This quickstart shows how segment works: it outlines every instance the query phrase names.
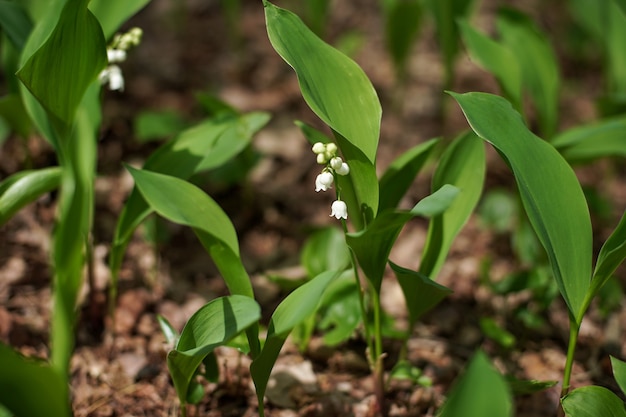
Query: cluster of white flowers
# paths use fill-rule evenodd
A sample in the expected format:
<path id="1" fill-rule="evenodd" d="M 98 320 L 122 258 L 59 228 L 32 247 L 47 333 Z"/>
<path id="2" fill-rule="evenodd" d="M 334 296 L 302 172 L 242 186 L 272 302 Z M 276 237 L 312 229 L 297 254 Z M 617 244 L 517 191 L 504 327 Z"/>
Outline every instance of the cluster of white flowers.
<path id="1" fill-rule="evenodd" d="M 99 74 L 99 80 L 101 84 L 108 84 L 110 90 L 117 91 L 123 91 L 124 87 L 124 80 L 121 69 L 117 64 L 126 61 L 127 51 L 133 47 L 137 46 L 140 42 L 143 33 L 141 29 L 134 27 L 129 32 L 122 34 L 117 34 L 107 49 L 107 56 L 109 65 Z"/>
<path id="2" fill-rule="evenodd" d="M 325 166 L 322 171 L 317 177 L 315 182 L 316 192 L 322 191 L 326 191 L 331 188 L 335 178 L 335 174 L 344 176 L 349 174 L 350 170 L 348 164 L 342 160 L 342 158 L 336 155 L 337 151 L 337 146 L 333 143 L 324 144 L 319 141 L 313 145 L 312 150 L 317 156 L 317 163 Z M 331 215 L 338 219 L 342 218 L 347 220 L 347 207 L 344 201 L 338 199 L 331 205 Z"/>

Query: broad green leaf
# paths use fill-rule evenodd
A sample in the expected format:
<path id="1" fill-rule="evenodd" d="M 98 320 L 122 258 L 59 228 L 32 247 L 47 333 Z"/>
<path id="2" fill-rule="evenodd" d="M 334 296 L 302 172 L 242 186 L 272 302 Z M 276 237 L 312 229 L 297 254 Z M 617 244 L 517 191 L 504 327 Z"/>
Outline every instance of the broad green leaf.
<path id="1" fill-rule="evenodd" d="M 188 129 L 150 155 L 144 165 L 144 169 L 186 179 L 203 170 L 218 167 L 238 153 L 249 144 L 254 133 L 267 123 L 269 116 L 265 113 L 252 113 L 239 117 L 229 117 L 208 120 Z M 119 221 L 116 233 L 116 242 L 129 238 L 131 233 L 150 212 L 142 199 L 134 192 L 129 198 Z"/>
<path id="2" fill-rule="evenodd" d="M 494 76 L 498 82 L 504 94 L 513 104 L 515 108 L 520 109 L 522 98 L 522 76 L 520 66 L 517 61 L 515 56 L 509 49 L 470 26 L 466 20 L 460 20 L 458 23 L 462 37 L 470 55 L 471 59 Z"/>
<path id="3" fill-rule="evenodd" d="M 387 49 L 391 56 L 398 76 L 402 77 L 405 70 L 407 60 L 410 55 L 411 49 L 418 34 L 420 28 L 422 13 L 422 6 L 420 0 L 385 0 L 383 3 L 385 14 L 385 32 Z"/>
<path id="4" fill-rule="evenodd" d="M 626 211 L 622 217 L 619 223 L 612 233 L 603 245 L 598 256 L 590 287 L 587 296 L 587 305 L 592 299 L 613 274 L 619 265 L 623 262 L 626 257 Z"/>
<path id="5" fill-rule="evenodd" d="M 593 386 L 586 386 L 576 389 L 562 398 L 561 403 L 567 417 L 626 417 L 626 410 L 624 406 L 624 402 L 616 395 L 605 387 Z"/>
<path id="6" fill-rule="evenodd" d="M 66 417 L 71 416 L 71 409 L 69 397 L 69 391 L 67 381 L 50 366 L 36 360 L 23 357 L 4 344 L 0 343 L 0 388 L 0 403 L 16 416 L 43 417 L 51 416 Z"/>
<path id="7" fill-rule="evenodd" d="M 165 110 L 161 111 L 145 111 L 138 114 L 134 121 L 134 136 L 141 142 L 148 142 L 164 138 L 169 136 L 178 134 L 186 128 L 188 124 L 179 113 L 171 110 Z"/>
<path id="8" fill-rule="evenodd" d="M 460 191 L 456 199 L 446 211 L 432 218 L 429 224 L 428 234 L 419 269 L 420 273 L 431 278 L 435 279 L 447 256 L 454 239 L 468 220 L 479 200 L 482 192 L 486 165 L 484 144 L 474 133 L 468 132 L 458 137 L 445 151 L 433 176 L 432 185 L 433 190 L 439 189 L 447 184 L 457 187 Z"/>
<path id="9" fill-rule="evenodd" d="M 254 134 L 268 122 L 270 116 L 266 113 L 254 112 L 241 116 L 229 116 L 208 120 L 186 130 L 151 154 L 144 164 L 144 169 L 170 175 L 183 179 L 187 179 L 204 169 L 217 168 L 249 144 Z M 113 245 L 110 258 L 110 265 L 114 281 L 112 287 L 116 285 L 116 277 L 119 270 L 127 243 L 136 227 L 152 212 L 136 188 L 128 198 L 117 223 Z"/>
<path id="10" fill-rule="evenodd" d="M 580 324 L 584 311 L 584 299 L 590 284 L 591 270 L 592 238 L 590 216 L 581 187 L 572 169 L 551 145 L 532 134 L 525 126 L 521 117 L 504 98 L 484 93 L 472 93 L 462 94 L 450 93 L 460 105 L 470 125 L 477 135 L 489 142 L 498 150 L 513 171 L 526 212 L 537 235 L 548 256 L 558 287 L 576 322 Z"/>
<path id="11" fill-rule="evenodd" d="M 432 139 L 428 141 L 418 145 L 405 152 L 399 157 L 391 163 L 379 181 L 380 194 L 379 199 L 379 211 L 383 211 L 387 209 L 395 209 L 410 186 L 414 182 L 415 178 L 428 159 L 439 139 Z"/>
<path id="12" fill-rule="evenodd" d="M 76 110 L 87 88 L 96 78 L 107 62 L 106 53 L 106 45 L 102 30 L 97 20 L 87 8 L 88 0 L 68 0 L 62 12 L 57 25 L 48 39 L 28 60 L 16 74 L 44 108 L 67 129 L 71 126 Z"/>
<path id="13" fill-rule="evenodd" d="M 21 51 L 32 29 L 32 24 L 30 19 L 21 4 L 10 1 L 2 0 L 0 3 L 0 28 L 8 37 L 18 51 Z"/>
<path id="14" fill-rule="evenodd" d="M 380 214 L 365 230 L 355 233 L 348 233 L 346 237 L 347 242 L 354 253 L 360 265 L 375 291 L 379 292 L 384 272 L 392 246 L 405 223 L 412 218 L 417 216 L 432 217 L 446 210 L 453 202 L 459 191 L 455 186 L 445 185 L 430 196 L 426 197 L 416 204 L 411 211 L 387 211 Z"/>
<path id="15" fill-rule="evenodd" d="M 470 416 L 493 417 L 500 417 L 513 416 L 513 407 L 511 395 L 507 383 L 500 373 L 492 366 L 484 353 L 480 351 L 473 357 L 464 373 L 454 385 L 448 398 L 437 417 L 466 417 Z"/>
<path id="16" fill-rule="evenodd" d="M 625 16 L 626 14 L 626 0 L 615 0 L 615 4 L 619 6 L 621 8 L 622 14 L 623 12 Z"/>
<path id="17" fill-rule="evenodd" d="M 346 269 L 350 263 L 350 253 L 345 241 L 344 233 L 336 227 L 327 227 L 313 233 L 305 243 L 301 253 L 301 262 L 310 278 L 318 275 L 323 272 L 331 270 L 336 271 L 341 271 Z"/>
<path id="18" fill-rule="evenodd" d="M 140 193 L 151 208 L 163 217 L 173 222 L 193 228 L 201 242 L 210 253 L 232 293 L 253 296 L 251 285 L 247 274 L 241 265 L 237 235 L 229 218 L 214 200 L 193 184 L 175 177 L 144 170 L 140 170 L 128 167 L 131 174 Z"/>
<path id="19" fill-rule="evenodd" d="M 91 0 L 89 6 L 90 9 L 98 19 L 101 25 L 106 39 L 108 39 L 117 31 L 119 27 L 131 17 L 148 4 L 151 0 Z"/>
<path id="20" fill-rule="evenodd" d="M 401 267 L 392 262 L 388 262 L 394 272 L 403 292 L 405 299 L 411 325 L 415 324 L 423 314 L 429 311 L 441 302 L 446 297 L 454 291 L 435 282 L 428 277 L 418 272 Z"/>
<path id="21" fill-rule="evenodd" d="M 292 329 L 312 315 L 315 311 L 329 283 L 340 274 L 336 271 L 326 271 L 295 290 L 284 299 L 272 314 L 265 343 L 260 353 L 253 361 L 250 367 L 250 372 L 255 385 L 259 406 L 260 415 L 263 416 L 263 399 L 271 371 L 284 343 Z"/>
<path id="22" fill-rule="evenodd" d="M 626 157 L 626 118 L 620 117 L 605 120 L 597 123 L 576 127 L 565 132 L 555 137 L 551 142 L 568 161 L 575 162 L 583 162 L 603 157 L 611 157 L 615 156 Z"/>
<path id="23" fill-rule="evenodd" d="M 350 168 L 349 175 L 337 177 L 337 188 L 340 192 L 340 198 L 346 202 L 348 209 L 349 218 L 356 230 L 361 230 L 376 217 L 378 211 L 379 195 L 379 191 L 378 180 L 375 168 L 366 157 L 363 152 L 340 135 L 335 133 L 338 145 L 341 150 L 344 157 Z"/>
<path id="24" fill-rule="evenodd" d="M 619 386 L 623 393 L 626 393 L 626 362 L 620 360 L 616 358 L 611 356 L 610 358 L 612 366 L 614 377 Z"/>
<path id="25" fill-rule="evenodd" d="M 318 327 L 323 333 L 323 340 L 325 345 L 330 346 L 335 346 L 349 339 L 354 335 L 354 331 L 362 320 L 362 316 L 360 302 L 360 291 L 356 284 L 353 270 L 348 270 L 343 273 L 329 285 L 321 301 Z"/>
<path id="26" fill-rule="evenodd" d="M 229 341 L 255 323 L 260 319 L 260 307 L 251 297 L 239 295 L 226 296 L 211 301 L 194 313 L 183 329 L 175 349 L 169 352 L 167 356 L 167 364 L 178 396 L 183 406 L 187 402 L 188 391 L 192 378 L 195 374 L 198 367 L 202 362 L 216 347 L 225 345 Z"/>
<path id="27" fill-rule="evenodd" d="M 459 49 L 459 35 L 457 26 L 455 23 L 457 19 L 467 16 L 469 13 L 472 0 L 427 0 L 426 4 L 433 14 L 435 19 L 437 39 L 443 56 L 446 80 L 444 84 L 447 88 L 451 85 L 454 74 L 454 62 Z"/>
<path id="28" fill-rule="evenodd" d="M 520 12 L 510 9 L 502 9 L 499 13 L 496 22 L 502 41 L 516 57 L 521 71 L 523 88 L 528 90 L 536 109 L 541 132 L 548 139 L 552 137 L 556 131 L 558 120 L 558 108 L 560 84 L 560 78 L 557 60 L 549 41 L 536 26 L 533 20 Z"/>
<path id="29" fill-rule="evenodd" d="M 378 203 L 378 191 L 376 175 L 374 166 L 379 135 L 382 110 L 375 91 L 370 81 L 358 65 L 333 47 L 325 43 L 309 30 L 295 14 L 264 1 L 267 30 L 270 41 L 277 52 L 296 72 L 304 99 L 310 107 L 334 132 L 342 155 L 350 167 L 350 175 L 340 178 L 338 185 L 342 191 L 341 197 L 348 205 L 349 215 L 357 230 L 361 230 L 365 224 L 376 216 Z"/>
<path id="30" fill-rule="evenodd" d="M 19 209 L 32 202 L 42 195 L 59 187 L 61 179 L 61 170 L 58 166 L 39 170 L 32 170 L 22 171 L 7 178 L 0 183 L 0 226 L 13 216 Z"/>
<path id="31" fill-rule="evenodd" d="M 294 69 L 297 74 L 304 99 L 314 112 L 327 124 L 356 147 L 360 149 L 372 165 L 374 165 L 380 129 L 381 109 L 376 93 L 371 83 L 360 67 L 350 59 L 320 39 L 311 31 L 304 24 L 296 15 L 284 9 L 275 6 L 264 0 L 266 22 L 269 39 L 277 53 Z"/>

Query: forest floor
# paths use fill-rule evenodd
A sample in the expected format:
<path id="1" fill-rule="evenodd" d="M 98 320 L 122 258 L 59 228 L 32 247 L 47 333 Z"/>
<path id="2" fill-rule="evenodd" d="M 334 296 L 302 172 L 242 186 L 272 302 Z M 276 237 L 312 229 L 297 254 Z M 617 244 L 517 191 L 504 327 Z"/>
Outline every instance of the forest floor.
<path id="1" fill-rule="evenodd" d="M 168 238 L 156 248 L 139 231 L 132 240 L 122 268 L 114 327 L 105 315 L 110 274 L 107 259 L 116 219 L 133 185 L 121 162 L 140 164 L 160 142 L 142 143 L 135 138 L 134 121 L 142 111 L 171 110 L 191 123 L 203 116 L 195 94 L 201 92 L 215 95 L 242 112 L 260 110 L 272 113 L 272 121 L 255 138 L 252 144 L 261 157 L 243 182 L 236 184 L 207 183 L 202 185 L 231 217 L 239 235 L 241 251 L 266 318 L 286 294 L 268 275 L 301 275 L 300 249 L 312 230 L 333 224 L 329 217 L 331 196 L 313 192 L 317 169 L 309 145 L 292 121 L 298 119 L 322 128 L 301 97 L 295 75 L 268 44 L 261 1 L 243 1 L 235 42 L 217 2 L 155 0 L 127 24 L 143 28 L 144 40 L 123 66 L 127 86 L 123 93 L 106 92 L 99 152 L 94 239 L 95 287 L 85 288 L 83 300 L 93 290 L 95 303 L 81 302 L 82 318 L 77 327 L 77 343 L 71 365 L 72 400 L 75 416 L 177 416 L 178 402 L 164 361 L 168 349 L 155 317 L 160 314 L 180 330 L 192 313 L 210 300 L 227 292 L 209 257 L 189 229 L 166 224 Z M 474 351 L 484 349 L 500 371 L 524 380 L 559 381 L 562 377 L 568 338 L 568 312 L 559 297 L 540 313 L 546 324 L 530 329 L 513 316 L 520 306 L 531 310 L 538 306 L 530 291 L 498 296 L 480 281 L 485 272 L 496 281 L 524 267 L 513 257 L 509 233 L 495 233 L 474 215 L 456 240 L 438 281 L 455 292 L 418 324 L 408 342 L 408 359 L 432 379 L 431 387 L 393 380 L 386 391 L 392 417 L 433 416 Z M 379 1 L 332 2 L 327 32 L 330 43 L 357 41 L 354 57 L 372 81 L 379 94 L 384 112 L 377 165 L 380 172 L 406 149 L 438 135 L 451 139 L 468 126 L 451 98 L 443 94 L 443 70 L 431 23 L 425 23 L 409 63 L 408 77 L 402 88 L 395 88 L 393 67 L 385 50 Z M 51 193 L 24 209 L 0 229 L 0 339 L 28 356 L 48 357 L 49 314 L 51 306 L 50 238 L 55 217 L 56 195 Z M 303 353 L 288 341 L 277 363 L 275 373 L 276 386 L 268 391 L 267 406 L 270 417 L 367 416 L 373 400 L 373 384 L 360 337 L 330 349 L 316 335 Z M 616 390 L 610 369 L 609 354 L 624 359 L 626 307 L 623 302 L 604 315 L 595 303 L 582 326 L 571 385 L 599 384 Z M 257 401 L 248 371 L 248 358 L 226 348 L 217 350 L 222 372 L 218 383 L 206 383 L 206 397 L 190 411 L 192 416 L 255 416 Z M 601 89 L 600 63 L 574 61 L 564 50 L 558 50 L 563 76 L 560 130 L 596 119 L 594 103 Z M 608 219 L 595 219 L 597 241 L 605 239 L 626 206 L 626 170 L 608 160 L 577 169 L 581 182 L 609 200 L 612 206 Z M 564 37 L 570 27 L 561 3 L 523 0 L 505 2 L 531 14 L 550 37 Z M 416 269 L 426 235 L 427 222 L 415 221 L 406 225 L 390 257 L 395 263 Z M 517 417 L 555 416 L 561 387 L 557 385 L 544 391 L 515 397 Z M 453 90 L 499 92 L 496 82 L 460 52 Z M 18 138 L 9 138 L 0 149 L 0 180 L 24 168 L 26 152 Z M 515 189 L 514 178 L 497 154 L 489 146 L 486 190 Z M 383 304 L 400 328 L 406 321 L 403 295 L 389 270 L 383 284 Z M 516 344 L 506 349 L 482 333 L 480 319 L 491 317 L 515 336 Z M 33 136 L 26 143 L 34 168 L 56 164 L 53 151 L 41 138 Z M 429 193 L 431 167 L 426 167 L 402 203 L 407 208 Z M 484 0 L 476 11 L 475 20 L 487 29 L 492 27 L 494 10 L 503 2 Z M 398 351 L 398 342 L 387 341 L 391 360 Z M 618 269 L 619 280 L 624 283 L 625 269 Z"/>

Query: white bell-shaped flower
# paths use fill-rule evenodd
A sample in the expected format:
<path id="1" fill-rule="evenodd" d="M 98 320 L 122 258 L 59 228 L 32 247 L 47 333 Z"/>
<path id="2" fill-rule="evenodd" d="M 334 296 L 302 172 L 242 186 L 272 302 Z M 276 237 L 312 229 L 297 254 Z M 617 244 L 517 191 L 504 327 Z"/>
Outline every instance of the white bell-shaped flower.
<path id="1" fill-rule="evenodd" d="M 341 166 L 335 170 L 338 175 L 344 176 L 349 174 L 350 170 L 348 164 L 344 162 L 342 162 Z"/>
<path id="2" fill-rule="evenodd" d="M 327 191 L 332 186 L 334 179 L 333 174 L 327 171 L 324 171 L 318 175 L 315 182 L 316 189 L 315 190 L 316 192 L 323 191 Z"/>
<path id="3" fill-rule="evenodd" d="M 330 161 L 329 163 L 332 169 L 336 171 L 340 169 L 342 165 L 343 161 L 341 158 L 342 157 L 333 157 Z"/>
<path id="4" fill-rule="evenodd" d="M 116 65 L 112 65 L 107 68 L 108 70 L 108 79 L 109 89 L 113 91 L 123 91 L 124 87 L 124 79 L 120 67 Z"/>
<path id="5" fill-rule="evenodd" d="M 107 49 L 107 54 L 108 62 L 113 64 L 114 63 L 118 63 L 123 62 L 127 59 L 126 58 L 127 55 L 125 50 L 117 49 Z"/>
<path id="6" fill-rule="evenodd" d="M 337 200 L 332 203 L 330 216 L 332 217 L 333 216 L 337 219 L 347 219 L 348 214 L 347 213 L 347 206 L 345 202 L 341 200 Z"/>

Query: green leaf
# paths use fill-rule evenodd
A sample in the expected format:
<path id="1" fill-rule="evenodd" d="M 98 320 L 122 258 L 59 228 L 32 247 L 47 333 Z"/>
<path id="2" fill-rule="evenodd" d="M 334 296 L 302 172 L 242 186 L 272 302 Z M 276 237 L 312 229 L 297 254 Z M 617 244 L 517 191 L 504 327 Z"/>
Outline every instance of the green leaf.
<path id="1" fill-rule="evenodd" d="M 517 195 L 505 188 L 493 188 L 486 192 L 480 203 L 478 211 L 481 225 L 485 226 L 497 233 L 513 232 L 519 216 L 519 199 Z"/>
<path id="2" fill-rule="evenodd" d="M 98 21 L 87 8 L 89 0 L 68 0 L 62 12 L 57 25 L 48 39 L 28 60 L 17 73 L 18 77 L 44 108 L 67 129 L 71 126 L 77 108 L 89 85 L 96 80 L 98 75 L 107 63 L 105 40 Z"/>
<path id="3" fill-rule="evenodd" d="M 360 294 L 359 289 L 356 284 L 353 270 L 347 270 L 331 283 L 325 292 L 319 307 L 320 311 L 320 318 L 318 322 L 318 328 L 323 331 L 323 341 L 326 346 L 335 346 L 347 340 L 353 336 L 355 330 L 361 321 L 362 317 L 360 303 Z"/>
<path id="4" fill-rule="evenodd" d="M 482 332 L 485 336 L 493 340 L 498 343 L 501 347 L 506 348 L 511 348 L 515 345 L 516 341 L 515 336 L 499 325 L 493 318 L 489 317 L 482 317 L 479 324 Z"/>
<path id="5" fill-rule="evenodd" d="M 421 316 L 439 304 L 442 300 L 453 292 L 452 290 L 435 282 L 428 277 L 418 272 L 401 267 L 392 262 L 388 262 L 394 272 L 403 292 L 405 298 L 411 325 L 415 324 Z"/>
<path id="6" fill-rule="evenodd" d="M 610 358 L 612 366 L 614 377 L 619 386 L 623 393 L 626 393 L 626 362 L 620 360 L 616 358 L 611 356 Z"/>
<path id="7" fill-rule="evenodd" d="M 620 117 L 597 122 L 593 124 L 576 127 L 565 132 L 555 137 L 551 142 L 568 161 L 573 162 L 584 162 L 599 158 L 617 156 L 622 157 L 626 156 L 626 118 Z"/>
<path id="8" fill-rule="evenodd" d="M 172 344 L 173 346 L 177 345 L 180 336 L 167 319 L 161 315 L 157 315 L 157 320 L 160 328 L 165 337 L 168 344 Z"/>
<path id="9" fill-rule="evenodd" d="M 145 111 L 140 113 L 136 118 L 134 122 L 134 127 L 135 137 L 141 142 L 147 142 L 163 138 L 180 133 L 188 125 L 179 113 L 169 110 L 163 111 Z"/>
<path id="10" fill-rule="evenodd" d="M 520 116 L 504 98 L 484 93 L 472 93 L 462 94 L 450 93 L 459 103 L 470 125 L 477 135 L 491 143 L 500 153 L 513 171 L 522 198 L 523 204 L 533 227 L 546 251 L 559 289 L 577 323 L 581 322 L 584 312 L 585 296 L 590 284 L 591 270 L 592 238 L 590 217 L 582 189 L 572 169 L 551 145 L 532 134 L 525 126 Z"/>
<path id="11" fill-rule="evenodd" d="M 493 368 L 485 354 L 479 351 L 473 357 L 464 373 L 453 387 L 447 401 L 438 415 L 440 417 L 449 417 L 486 416 L 500 417 L 513 416 L 513 408 L 511 396 L 507 383 L 499 372 Z"/>
<path id="12" fill-rule="evenodd" d="M 208 120 L 186 130 L 151 154 L 144 164 L 144 169 L 186 179 L 203 170 L 215 168 L 221 166 L 249 144 L 254 134 L 268 122 L 270 116 L 266 113 L 255 112 L 240 116 L 231 116 Z M 134 230 L 152 212 L 136 188 L 128 198 L 117 223 L 110 259 L 110 265 L 114 280 L 119 270 L 127 243 L 131 237 Z"/>
<path id="13" fill-rule="evenodd" d="M 193 228 L 203 245 L 208 251 L 216 264 L 232 293 L 253 297 L 251 284 L 239 257 L 239 247 L 236 232 L 229 218 L 219 205 L 200 189 L 194 185 L 178 178 L 145 170 L 140 170 L 128 167 L 129 171 L 135 180 L 137 188 L 150 207 L 160 215 L 173 222 Z"/>
<path id="14" fill-rule="evenodd" d="M 346 269 L 350 263 L 350 253 L 345 241 L 344 233 L 335 227 L 327 227 L 312 234 L 306 242 L 301 253 L 301 262 L 310 278 L 318 275 L 323 272 L 331 270 L 336 271 L 341 271 Z"/>
<path id="15" fill-rule="evenodd" d="M 238 295 L 226 296 L 211 301 L 197 311 L 189 320 L 182 331 L 176 348 L 167 354 L 167 364 L 178 396 L 183 406 L 186 402 L 191 379 L 195 374 L 198 367 L 204 359 L 208 355 L 217 347 L 225 344 L 247 328 L 257 322 L 261 318 L 259 305 L 250 297 Z"/>
<path id="16" fill-rule="evenodd" d="M 151 0 L 91 0 L 89 7 L 90 9 L 100 22 L 105 38 L 109 39 L 118 29 L 126 21 L 149 3 Z"/>
<path id="17" fill-rule="evenodd" d="M 391 56 L 398 75 L 402 76 L 405 69 L 406 63 L 419 30 L 422 16 L 422 6 L 419 0 L 387 0 L 383 2 L 385 14 L 385 30 L 387 49 Z"/>
<path id="18" fill-rule="evenodd" d="M 485 168 L 486 164 L 484 144 L 474 133 L 468 132 L 458 137 L 445 151 L 434 174 L 431 188 L 434 190 L 442 188 L 446 183 L 457 187 L 460 191 L 458 196 L 446 211 L 432 218 L 429 224 L 428 234 L 419 269 L 420 273 L 431 278 L 435 279 L 443 264 L 454 239 L 468 220 L 477 205 L 481 195 L 485 176 Z"/>
<path id="19" fill-rule="evenodd" d="M 356 147 L 360 149 L 370 163 L 374 165 L 380 129 L 381 108 L 375 91 L 371 83 L 360 67 L 346 56 L 324 42 L 305 26 L 303 22 L 295 14 L 264 1 L 266 22 L 269 39 L 277 53 L 294 69 L 297 74 L 304 99 L 314 112 L 327 124 Z"/>
<path id="20" fill-rule="evenodd" d="M 335 133 L 339 147 L 343 154 L 344 158 L 350 167 L 350 171 L 349 175 L 343 176 L 338 176 L 336 182 L 340 198 L 347 203 L 349 217 L 356 230 L 361 230 L 376 217 L 378 211 L 379 197 L 379 190 L 378 181 L 375 168 L 360 149 L 353 145 L 339 134 Z"/>
<path id="21" fill-rule="evenodd" d="M 561 403 L 567 417 L 626 417 L 626 412 L 623 401 L 615 394 L 606 388 L 592 385 L 593 386 L 586 386 L 576 389 L 561 399 Z"/>
<path id="22" fill-rule="evenodd" d="M 311 126 L 301 121 L 298 120 L 294 122 L 299 129 L 300 129 L 307 140 L 312 146 L 316 143 L 319 142 L 326 144 L 332 142 L 332 141 L 328 136 Z"/>
<path id="23" fill-rule="evenodd" d="M 66 417 L 71 416 L 68 385 L 66 380 L 52 368 L 46 364 L 23 357 L 4 344 L 0 343 L 0 388 L 0 403 L 16 416 L 43 417 L 51 416 Z M 32 398 L 36 392 L 36 401 Z"/>
<path id="24" fill-rule="evenodd" d="M 612 233 L 603 245 L 599 253 L 592 279 L 587 295 L 586 305 L 590 304 L 593 298 L 609 279 L 626 257 L 626 211 L 622 217 L 619 223 Z"/>
<path id="25" fill-rule="evenodd" d="M 498 82 L 504 94 L 513 104 L 515 108 L 520 109 L 522 98 L 522 76 L 520 66 L 517 61 L 515 56 L 509 49 L 470 26 L 466 20 L 460 20 L 458 23 L 463 40 L 467 48 L 471 59 L 494 76 Z"/>
<path id="26" fill-rule="evenodd" d="M 398 204 L 428 159 L 439 139 L 432 139 L 428 141 L 418 145 L 405 152 L 399 157 L 391 163 L 379 181 L 380 196 L 379 197 L 379 211 L 396 208 Z"/>
<path id="27" fill-rule="evenodd" d="M 10 219 L 19 209 L 32 202 L 42 195 L 59 187 L 61 180 L 61 168 L 57 167 L 52 167 L 39 170 L 25 170 L 10 176 L 0 183 L 0 226 Z"/>
<path id="28" fill-rule="evenodd" d="M 558 65 L 555 54 L 546 36 L 541 33 L 532 19 L 518 11 L 506 8 L 499 11 L 496 23 L 503 42 L 517 58 L 521 71 L 524 89 L 528 90 L 536 109 L 541 132 L 547 138 L 551 138 L 556 131 L 558 120 L 558 108 L 560 81 Z"/>
<path id="29" fill-rule="evenodd" d="M 459 35 L 457 26 L 455 23 L 457 19 L 469 15 L 472 0 L 427 0 L 426 4 L 433 14 L 436 25 L 436 33 L 439 46 L 443 56 L 444 65 L 446 76 L 445 86 L 451 86 L 454 73 L 454 62 L 459 49 Z"/>
<path id="30" fill-rule="evenodd" d="M 9 39 L 18 51 L 22 50 L 32 29 L 32 23 L 26 12 L 21 4 L 10 1 L 2 0 L 0 3 L 0 29 L 7 35 Z"/>
<path id="31" fill-rule="evenodd" d="M 81 104 L 77 110 L 74 124 L 68 136 L 63 138 L 61 145 L 57 151 L 62 170 L 57 222 L 54 230 L 52 255 L 54 272 L 54 284 L 53 300 L 54 306 L 51 327 L 51 362 L 63 374 L 69 373 L 69 366 L 75 338 L 75 321 L 77 313 L 76 309 L 78 294 L 83 282 L 86 252 L 85 247 L 91 233 L 94 208 L 94 188 L 97 146 L 96 131 L 100 123 L 99 88 L 98 84 L 92 84 L 83 97 Z"/>
<path id="32" fill-rule="evenodd" d="M 250 372 L 255 385 L 259 406 L 260 415 L 263 416 L 263 399 L 271 371 L 285 341 L 292 329 L 312 315 L 315 311 L 329 283 L 340 274 L 335 271 L 327 271 L 317 276 L 288 295 L 275 310 L 270 321 L 266 340 L 261 352 L 253 361 L 250 367 Z"/>
<path id="33" fill-rule="evenodd" d="M 430 217 L 440 213 L 447 209 L 458 194 L 458 189 L 450 185 L 445 185 L 430 196 L 424 197 L 411 211 L 387 211 L 380 214 L 365 230 L 355 233 L 348 233 L 346 237 L 347 243 L 353 251 L 360 265 L 375 291 L 379 292 L 384 272 L 392 246 L 405 223 L 412 218 L 418 216 Z"/>
<path id="34" fill-rule="evenodd" d="M 510 375 L 506 375 L 506 380 L 514 396 L 534 394 L 535 393 L 543 391 L 557 385 L 558 381 L 549 381 L 527 380 L 518 379 Z"/>

